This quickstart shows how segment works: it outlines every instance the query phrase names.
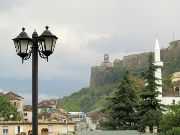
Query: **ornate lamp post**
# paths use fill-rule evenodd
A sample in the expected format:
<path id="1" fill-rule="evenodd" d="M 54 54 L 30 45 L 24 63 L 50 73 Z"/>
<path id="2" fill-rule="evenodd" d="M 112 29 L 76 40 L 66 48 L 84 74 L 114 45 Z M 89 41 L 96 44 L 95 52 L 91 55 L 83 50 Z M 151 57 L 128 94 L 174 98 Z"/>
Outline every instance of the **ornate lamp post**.
<path id="1" fill-rule="evenodd" d="M 55 47 L 56 41 L 58 38 L 54 35 L 47 29 L 50 27 L 46 26 L 46 29 L 39 37 L 36 31 L 33 32 L 32 37 L 32 38 L 29 37 L 25 31 L 25 28 L 22 28 L 22 32 L 15 38 L 13 39 L 15 46 L 18 57 L 19 55 L 22 59 L 22 62 L 30 58 L 32 53 L 32 131 L 33 135 L 38 135 L 38 52 L 40 56 L 40 57 L 48 60 L 48 58 L 53 52 Z"/>

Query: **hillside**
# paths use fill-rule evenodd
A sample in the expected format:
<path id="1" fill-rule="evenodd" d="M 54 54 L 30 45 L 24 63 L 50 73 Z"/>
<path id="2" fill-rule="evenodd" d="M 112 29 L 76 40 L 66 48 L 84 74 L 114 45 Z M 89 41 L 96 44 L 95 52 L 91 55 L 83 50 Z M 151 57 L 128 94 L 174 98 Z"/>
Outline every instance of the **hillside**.
<path id="1" fill-rule="evenodd" d="M 143 53 L 139 54 L 134 54 L 129 56 L 125 56 L 122 60 L 115 60 L 113 64 L 114 65 L 111 70 L 108 69 L 103 71 L 104 75 L 98 77 L 98 72 L 94 76 L 98 78 L 94 78 L 98 83 L 95 84 L 98 86 L 94 87 L 84 88 L 77 92 L 69 96 L 59 100 L 58 105 L 58 107 L 62 108 L 68 111 L 83 111 L 85 112 L 90 111 L 97 108 L 102 108 L 106 106 L 107 104 L 107 99 L 106 101 L 107 96 L 111 94 L 113 90 L 118 84 L 121 78 L 124 69 L 129 69 L 131 72 L 131 77 L 134 81 L 136 85 L 136 91 L 141 90 L 145 83 L 143 81 L 141 77 L 141 73 L 146 70 L 148 57 L 147 57 L 149 53 Z M 161 58 L 164 63 L 164 65 L 162 69 L 163 81 L 163 85 L 169 85 L 170 79 L 170 75 L 174 72 L 180 71 L 180 40 L 172 42 L 171 42 L 169 47 L 164 49 L 161 49 Z M 100 75 L 102 75 L 102 73 L 99 74 Z"/>
<path id="2" fill-rule="evenodd" d="M 87 112 L 98 108 L 102 108 L 107 106 L 108 104 L 107 100 L 106 100 L 108 96 L 112 93 L 114 88 L 119 84 L 117 83 L 112 83 L 114 84 L 109 84 L 101 86 L 102 87 L 92 88 L 84 88 L 82 89 L 78 92 L 74 93 L 68 97 L 66 97 L 62 99 L 60 99 L 58 103 L 58 107 L 62 108 L 68 111 L 80 111 Z M 137 92 L 142 88 L 144 84 L 142 80 L 136 77 L 132 77 L 133 80 L 136 81 L 136 88 Z"/>

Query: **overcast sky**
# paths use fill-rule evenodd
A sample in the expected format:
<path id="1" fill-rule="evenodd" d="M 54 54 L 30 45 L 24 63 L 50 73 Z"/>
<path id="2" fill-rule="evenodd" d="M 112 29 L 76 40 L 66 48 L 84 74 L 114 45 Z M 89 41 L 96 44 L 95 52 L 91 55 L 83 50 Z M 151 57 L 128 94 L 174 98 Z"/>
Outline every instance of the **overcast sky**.
<path id="1" fill-rule="evenodd" d="M 30 37 L 35 28 L 39 35 L 44 31 L 46 25 L 50 26 L 49 30 L 59 38 L 56 45 L 54 53 L 49 58 L 49 62 L 43 59 L 39 59 L 39 93 L 40 99 L 63 97 L 84 87 L 89 87 L 90 71 L 91 66 L 99 65 L 103 59 L 104 52 L 110 54 L 110 60 L 121 59 L 126 55 L 154 50 L 155 38 L 158 37 L 161 48 L 169 46 L 169 42 L 173 40 L 173 33 L 176 40 L 180 39 L 180 0 L 0 0 L 0 88 L 6 91 L 10 91 L 11 90 L 24 96 L 26 105 L 31 103 L 31 60 L 25 61 L 23 65 L 20 58 L 16 54 L 12 38 L 15 38 L 21 31 L 22 27 L 26 27 L 26 31 Z"/>

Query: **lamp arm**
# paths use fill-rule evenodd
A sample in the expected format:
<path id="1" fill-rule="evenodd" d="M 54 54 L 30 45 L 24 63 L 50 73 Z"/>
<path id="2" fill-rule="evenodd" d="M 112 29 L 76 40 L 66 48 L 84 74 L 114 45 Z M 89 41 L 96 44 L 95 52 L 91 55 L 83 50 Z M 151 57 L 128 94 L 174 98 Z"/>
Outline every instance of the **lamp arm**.
<path id="1" fill-rule="evenodd" d="M 22 58 L 22 65 L 23 63 L 24 60 L 28 60 L 31 56 L 32 52 L 33 51 L 29 50 L 28 55 L 26 57 Z"/>

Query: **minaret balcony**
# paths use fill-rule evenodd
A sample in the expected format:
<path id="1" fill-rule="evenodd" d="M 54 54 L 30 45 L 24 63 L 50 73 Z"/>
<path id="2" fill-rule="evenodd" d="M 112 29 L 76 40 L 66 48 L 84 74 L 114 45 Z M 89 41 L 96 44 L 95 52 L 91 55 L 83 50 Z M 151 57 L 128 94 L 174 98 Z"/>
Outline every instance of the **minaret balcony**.
<path id="1" fill-rule="evenodd" d="M 162 67 L 163 66 L 163 62 L 159 61 L 158 63 L 157 60 L 154 64 L 155 66 Z"/>

